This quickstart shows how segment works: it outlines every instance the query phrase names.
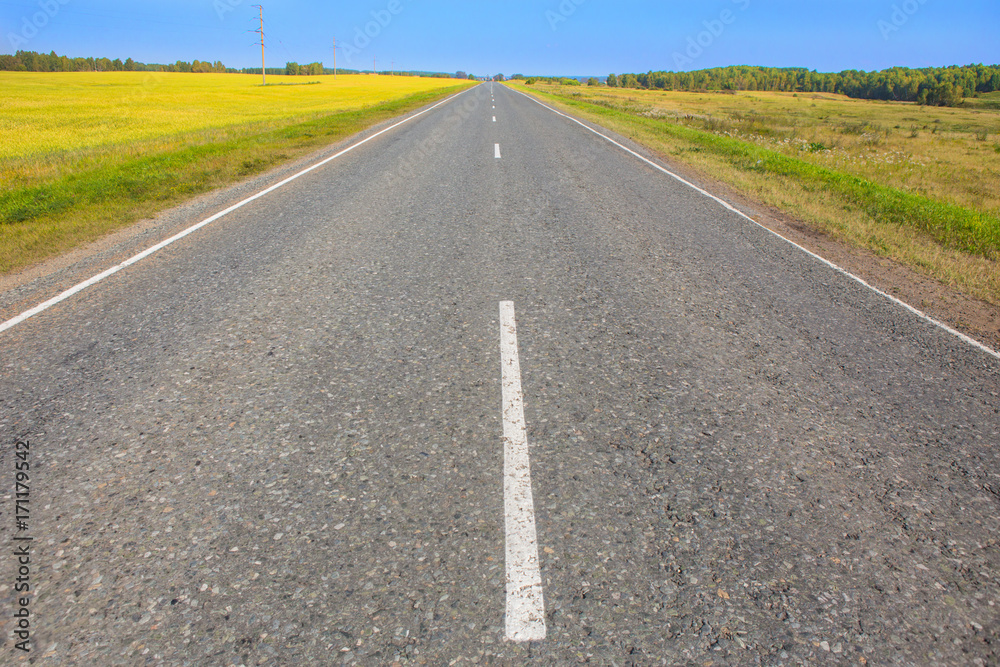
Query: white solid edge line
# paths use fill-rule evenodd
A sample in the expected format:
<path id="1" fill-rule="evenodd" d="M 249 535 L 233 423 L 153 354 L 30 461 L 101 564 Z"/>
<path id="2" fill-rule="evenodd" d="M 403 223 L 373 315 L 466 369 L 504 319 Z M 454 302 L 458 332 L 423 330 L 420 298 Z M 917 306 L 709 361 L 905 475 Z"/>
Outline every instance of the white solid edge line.
<path id="1" fill-rule="evenodd" d="M 509 89 L 524 96 L 556 114 L 575 122 L 586 129 L 675 179 L 717 202 L 729 210 L 816 259 L 835 271 L 855 281 L 870 290 L 904 308 L 925 321 L 943 330 L 991 356 L 1000 359 L 1000 352 L 993 349 L 939 321 L 901 300 L 875 287 L 859 277 L 763 225 L 722 199 L 693 184 L 645 157 L 590 127 L 581 121 L 561 112 L 518 90 Z"/>
<path id="2" fill-rule="evenodd" d="M 498 143 L 496 144 L 495 145 L 495 158 L 497 159 L 501 159 L 500 144 Z"/>
<path id="3" fill-rule="evenodd" d="M 531 483 L 529 450 L 526 436 L 514 306 L 513 302 L 501 302 L 500 306 L 504 445 L 504 481 L 506 592 L 506 637 L 508 641 L 522 642 L 543 640 L 546 636 L 543 595 L 538 554 L 537 539 Z"/>
<path id="4" fill-rule="evenodd" d="M 373 139 L 450 101 L 473 88 L 469 88 L 372 135 L 276 184 L 269 187 L 155 245 L 119 264 L 108 269 L 17 316 L 0 324 L 0 333 L 5 331 L 50 308 L 127 267 L 132 265 L 255 200 L 264 196 L 338 158 Z"/>

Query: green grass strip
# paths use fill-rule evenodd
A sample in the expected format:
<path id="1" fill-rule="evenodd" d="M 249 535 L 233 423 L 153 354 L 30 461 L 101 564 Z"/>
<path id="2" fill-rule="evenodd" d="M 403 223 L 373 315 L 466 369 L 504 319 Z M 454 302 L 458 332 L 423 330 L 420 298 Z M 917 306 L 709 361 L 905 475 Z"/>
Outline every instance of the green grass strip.
<path id="1" fill-rule="evenodd" d="M 813 164 L 741 140 L 683 126 L 663 120 L 640 117 L 614 108 L 544 91 L 532 91 L 536 94 L 558 100 L 571 107 L 687 142 L 726 159 L 734 166 L 742 170 L 782 176 L 807 184 L 821 186 L 862 210 L 876 221 L 913 228 L 927 235 L 945 247 L 995 260 L 1000 256 L 1000 219 L 986 213 L 931 199 Z"/>

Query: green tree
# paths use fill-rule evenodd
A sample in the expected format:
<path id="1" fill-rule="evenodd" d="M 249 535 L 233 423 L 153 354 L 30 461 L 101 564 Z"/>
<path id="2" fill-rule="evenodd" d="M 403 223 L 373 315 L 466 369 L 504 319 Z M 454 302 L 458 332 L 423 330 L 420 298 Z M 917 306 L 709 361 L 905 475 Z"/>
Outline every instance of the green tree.
<path id="1" fill-rule="evenodd" d="M 928 104 L 939 106 L 956 106 L 961 100 L 960 96 L 955 87 L 952 83 L 944 82 L 940 82 L 931 89 L 928 95 L 927 100 Z"/>
<path id="2" fill-rule="evenodd" d="M 617 78 L 616 74 L 612 73 L 607 77 L 607 83 L 608 87 L 614 88 L 619 86 L 618 78 Z"/>
<path id="3" fill-rule="evenodd" d="M 664 90 L 668 88 L 670 84 L 667 74 L 662 72 L 658 72 L 650 75 L 650 87 L 655 89 Z"/>

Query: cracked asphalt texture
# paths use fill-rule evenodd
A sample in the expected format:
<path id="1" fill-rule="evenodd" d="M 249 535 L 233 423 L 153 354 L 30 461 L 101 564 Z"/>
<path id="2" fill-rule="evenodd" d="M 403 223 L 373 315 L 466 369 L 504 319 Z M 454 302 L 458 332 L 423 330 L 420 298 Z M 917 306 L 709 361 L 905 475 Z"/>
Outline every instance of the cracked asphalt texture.
<path id="1" fill-rule="evenodd" d="M 5 554 L 12 553 L 14 441 L 26 437 L 32 446 L 33 653 L 13 649 L 11 613 L 3 612 L 2 661 L 61 665 L 518 664 L 683 665 L 994 665 L 1000 663 L 1000 363 L 856 284 L 712 201 L 518 94 L 487 83 L 243 208 L 0 336 L 0 431 L 5 489 L 0 526 Z M 515 644 L 504 641 L 503 461 L 498 302 L 515 302 L 548 633 L 544 643 Z M 4 580 L 14 580 L 14 558 L 4 556 Z"/>

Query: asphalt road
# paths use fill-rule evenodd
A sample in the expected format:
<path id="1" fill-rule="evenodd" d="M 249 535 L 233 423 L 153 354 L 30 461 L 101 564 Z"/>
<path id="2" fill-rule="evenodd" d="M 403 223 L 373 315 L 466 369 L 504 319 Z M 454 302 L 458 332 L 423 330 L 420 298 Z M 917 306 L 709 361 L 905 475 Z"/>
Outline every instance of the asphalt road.
<path id="1" fill-rule="evenodd" d="M 831 269 L 692 189 L 514 91 L 486 83 L 229 214 L 0 335 L 0 433 L 2 453 L 2 663 L 20 659 L 55 665 L 527 664 L 682 665 L 912 664 L 983 665 L 1000 663 L 1000 362 Z M 506 406 L 501 371 L 501 301 L 514 304 L 535 540 L 545 617 L 541 641 L 508 641 L 504 463 Z M 30 655 L 16 649 L 17 609 L 17 537 L 31 536 Z M 30 518 L 22 531 L 15 524 L 14 479 L 18 439 L 30 441 Z"/>

